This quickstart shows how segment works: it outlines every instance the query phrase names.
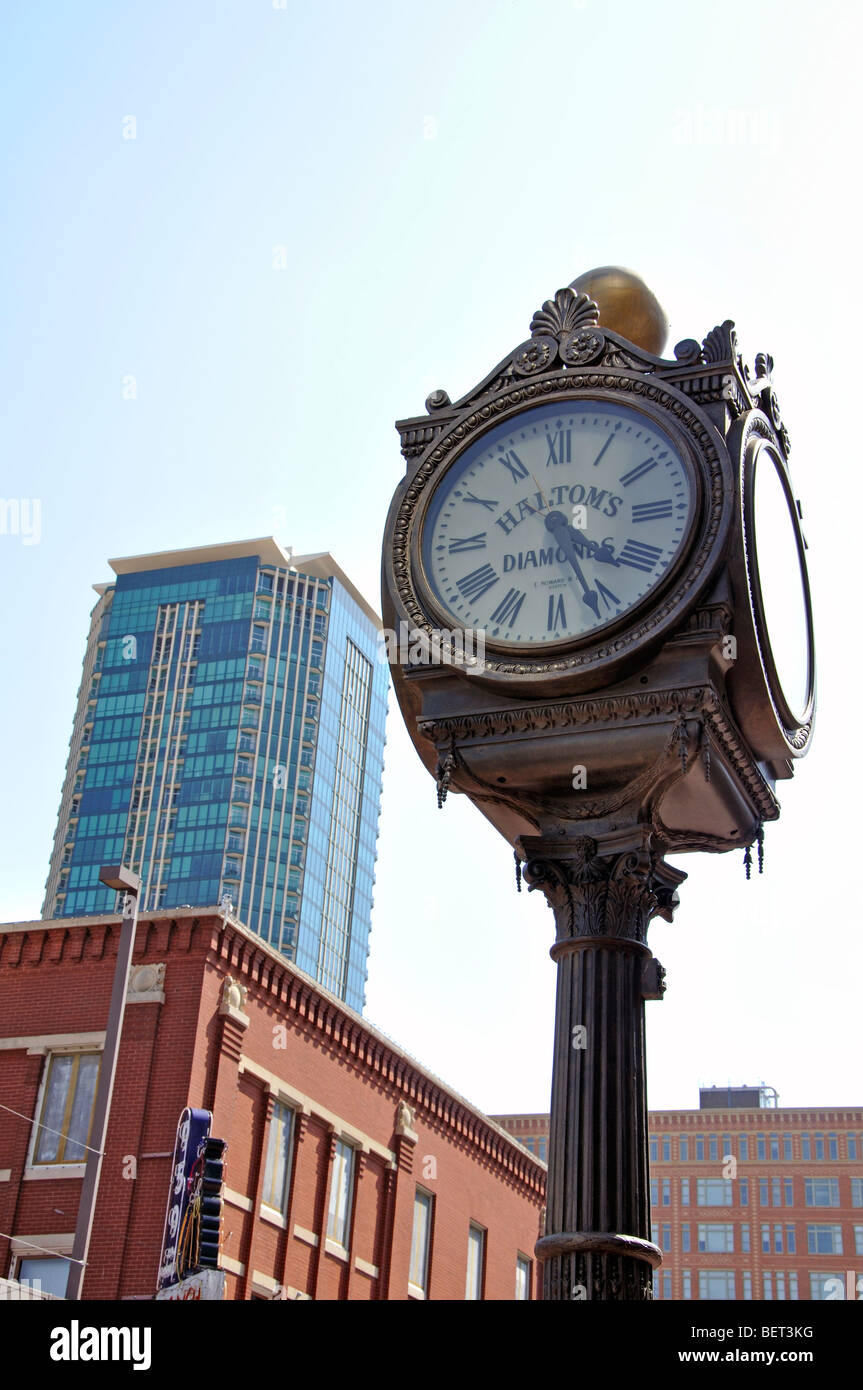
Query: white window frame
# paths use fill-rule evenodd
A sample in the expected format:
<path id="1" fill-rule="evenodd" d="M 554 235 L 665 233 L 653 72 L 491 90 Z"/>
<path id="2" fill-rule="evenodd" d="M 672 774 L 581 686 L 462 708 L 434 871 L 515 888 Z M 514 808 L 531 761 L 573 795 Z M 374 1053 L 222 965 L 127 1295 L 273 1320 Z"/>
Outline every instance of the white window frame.
<path id="1" fill-rule="evenodd" d="M 273 1103 L 273 1114 L 268 1124 L 267 1147 L 264 1166 L 264 1194 L 260 1200 L 263 1208 L 286 1218 L 290 1202 L 296 1129 L 296 1109 L 276 1096 Z M 272 1184 L 273 1174 L 270 1169 L 275 1157 L 276 1136 L 279 1126 L 277 1122 L 277 1110 L 287 1113 L 290 1133 L 281 1203 L 276 1205 L 268 1200 Z"/>
<path id="2" fill-rule="evenodd" d="M 424 1300 L 428 1298 L 432 1231 L 434 1215 L 434 1195 L 427 1190 L 417 1186 L 414 1198 L 408 1291 L 411 1297 Z M 424 1205 L 427 1213 L 420 1272 L 420 1280 L 413 1279 L 417 1251 L 417 1239 L 419 1230 L 418 1213 Z"/>
<path id="3" fill-rule="evenodd" d="M 807 1254 L 812 1255 L 843 1255 L 842 1226 L 840 1222 L 807 1222 Z M 829 1250 L 813 1248 L 813 1241 L 817 1247 L 820 1235 L 829 1231 L 831 1246 Z"/>
<path id="4" fill-rule="evenodd" d="M 700 1222 L 698 1226 L 697 1247 L 699 1253 L 734 1253 L 734 1222 Z M 721 1239 L 722 1244 L 718 1246 L 710 1243 L 717 1238 Z"/>
<path id="5" fill-rule="evenodd" d="M 733 1206 L 733 1192 L 730 1180 L 719 1178 L 698 1177 L 697 1181 L 696 1196 L 696 1205 L 703 1208 L 708 1207 L 721 1208 Z M 707 1201 L 708 1194 L 711 1189 L 715 1190 L 716 1184 L 723 1184 L 723 1196 L 726 1200 L 719 1202 Z"/>
<path id="6" fill-rule="evenodd" d="M 352 1216 L 356 1179 L 356 1146 L 345 1136 L 339 1135 L 337 1139 L 337 1148 L 332 1160 L 326 1228 L 326 1247 L 336 1246 L 338 1248 L 330 1253 L 343 1253 L 349 1251 L 352 1226 Z M 341 1180 L 337 1184 L 339 1152 L 340 1148 L 350 1155 L 347 1186 L 345 1194 L 344 1210 L 340 1215 L 338 1209 L 341 1204 L 339 1196 L 342 1190 Z M 334 1215 L 336 1219 L 336 1232 L 330 1230 Z"/>
<path id="7" fill-rule="evenodd" d="M 469 1226 L 466 1272 L 465 1301 L 482 1301 L 483 1297 L 485 1280 L 486 1240 L 487 1230 L 477 1223 L 472 1221 Z M 472 1286 L 471 1274 L 475 1264 L 473 1253 L 478 1244 L 479 1258 L 475 1267 L 476 1271 Z M 479 1238 L 477 1243 L 475 1237 Z"/>
<path id="8" fill-rule="evenodd" d="M 29 1259 L 55 1259 L 66 1264 L 68 1288 L 68 1274 L 71 1269 L 71 1261 L 65 1257 L 71 1255 L 73 1249 L 75 1236 L 74 1232 L 62 1233 L 35 1234 L 26 1236 L 18 1235 L 12 1238 L 10 1250 L 10 1271 L 9 1278 L 21 1283 L 20 1269 L 23 1261 Z M 46 1290 L 42 1295 L 57 1299 L 66 1295 L 48 1295 Z"/>
<path id="9" fill-rule="evenodd" d="M 827 1210 L 839 1208 L 840 1203 L 838 1177 L 826 1177 L 818 1175 L 806 1175 L 804 1179 L 804 1204 L 807 1209 L 815 1209 Z M 827 1184 L 830 1198 L 836 1197 L 836 1201 L 819 1202 L 815 1200 L 816 1190 L 819 1184 Z"/>
<path id="10" fill-rule="evenodd" d="M 722 1277 L 725 1281 L 727 1291 L 730 1283 L 731 1293 L 726 1292 L 725 1299 L 719 1299 L 714 1301 L 734 1301 L 736 1297 L 736 1284 L 735 1271 L 731 1269 L 699 1269 L 699 1299 L 708 1301 L 714 1300 L 715 1296 L 703 1291 L 711 1280 Z"/>
<path id="11" fill-rule="evenodd" d="M 0 1049 L 4 1050 L 11 1045 L 26 1049 L 28 1055 L 42 1055 L 45 1059 L 36 1098 L 23 1176 L 23 1180 L 34 1180 L 58 1178 L 83 1178 L 86 1167 L 86 1159 L 69 1163 L 48 1163 L 35 1161 L 46 1089 L 52 1058 L 56 1055 L 104 1053 L 105 1032 L 73 1034 L 41 1035 L 1 1040 Z"/>

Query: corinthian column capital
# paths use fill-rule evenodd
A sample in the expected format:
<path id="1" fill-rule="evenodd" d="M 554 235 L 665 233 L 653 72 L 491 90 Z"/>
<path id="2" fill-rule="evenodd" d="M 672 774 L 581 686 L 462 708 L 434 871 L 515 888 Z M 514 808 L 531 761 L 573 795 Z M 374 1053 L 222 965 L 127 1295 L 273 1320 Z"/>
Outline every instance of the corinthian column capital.
<path id="1" fill-rule="evenodd" d="M 650 849 L 649 834 L 633 845 L 584 836 L 563 834 L 523 837 L 516 842 L 516 853 L 523 862 L 523 875 L 531 891 L 541 889 L 554 913 L 557 939 L 551 953 L 556 959 L 560 952 L 596 942 L 634 943 L 646 947 L 647 931 L 651 919 L 658 914 L 670 922 L 678 902 L 676 888 L 687 876 L 669 865 Z"/>

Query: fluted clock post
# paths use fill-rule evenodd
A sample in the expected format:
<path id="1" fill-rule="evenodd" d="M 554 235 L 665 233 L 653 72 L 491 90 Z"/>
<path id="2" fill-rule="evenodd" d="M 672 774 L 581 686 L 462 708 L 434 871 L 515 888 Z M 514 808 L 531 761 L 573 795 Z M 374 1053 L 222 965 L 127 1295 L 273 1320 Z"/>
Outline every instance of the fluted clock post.
<path id="1" fill-rule="evenodd" d="M 515 848 L 525 861 L 523 873 L 530 888 L 543 891 L 555 915 L 556 938 L 550 953 L 558 966 L 546 1229 L 535 1250 L 544 1265 L 544 1297 L 549 1300 L 633 1301 L 652 1297 L 652 1271 L 661 1261 L 661 1253 L 650 1240 L 644 1000 L 662 997 L 664 973 L 646 943 L 648 923 L 655 914 L 670 918 L 676 903 L 675 887 L 685 876 L 650 856 L 647 837 L 634 848 L 620 848 L 620 841 L 600 844 L 581 830 L 573 837 L 521 837 Z"/>

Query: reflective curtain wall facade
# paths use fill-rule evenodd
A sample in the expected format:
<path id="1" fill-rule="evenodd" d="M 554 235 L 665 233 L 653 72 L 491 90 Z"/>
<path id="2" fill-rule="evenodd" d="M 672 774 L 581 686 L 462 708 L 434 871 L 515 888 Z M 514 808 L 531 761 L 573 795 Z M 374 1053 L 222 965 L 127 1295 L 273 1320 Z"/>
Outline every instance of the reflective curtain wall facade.
<path id="1" fill-rule="evenodd" d="M 383 759 L 388 669 L 378 658 L 376 623 L 324 563 L 304 574 L 248 556 L 121 573 L 94 609 L 42 917 L 77 916 L 115 911 L 116 896 L 97 882 L 100 865 L 123 862 L 143 876 L 143 909 L 216 905 L 229 899 L 233 915 L 359 1011 L 364 1001 Z"/>
<path id="2" fill-rule="evenodd" d="M 348 638 L 336 736 L 337 746 L 327 853 L 324 904 L 317 976 L 326 987 L 341 996 L 348 967 L 348 948 L 352 933 L 353 904 L 357 875 L 357 862 L 362 810 L 362 793 L 369 722 L 369 709 L 373 665 Z"/>

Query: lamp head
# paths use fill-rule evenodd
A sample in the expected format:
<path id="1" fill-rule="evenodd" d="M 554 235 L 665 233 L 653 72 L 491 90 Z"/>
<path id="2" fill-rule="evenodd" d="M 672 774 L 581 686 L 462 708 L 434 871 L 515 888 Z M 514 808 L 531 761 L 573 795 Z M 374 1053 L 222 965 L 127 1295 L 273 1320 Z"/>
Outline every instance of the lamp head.
<path id="1" fill-rule="evenodd" d="M 127 892 L 137 897 L 141 888 L 142 880 L 139 875 L 122 865 L 104 866 L 99 871 L 99 881 L 118 892 Z"/>

